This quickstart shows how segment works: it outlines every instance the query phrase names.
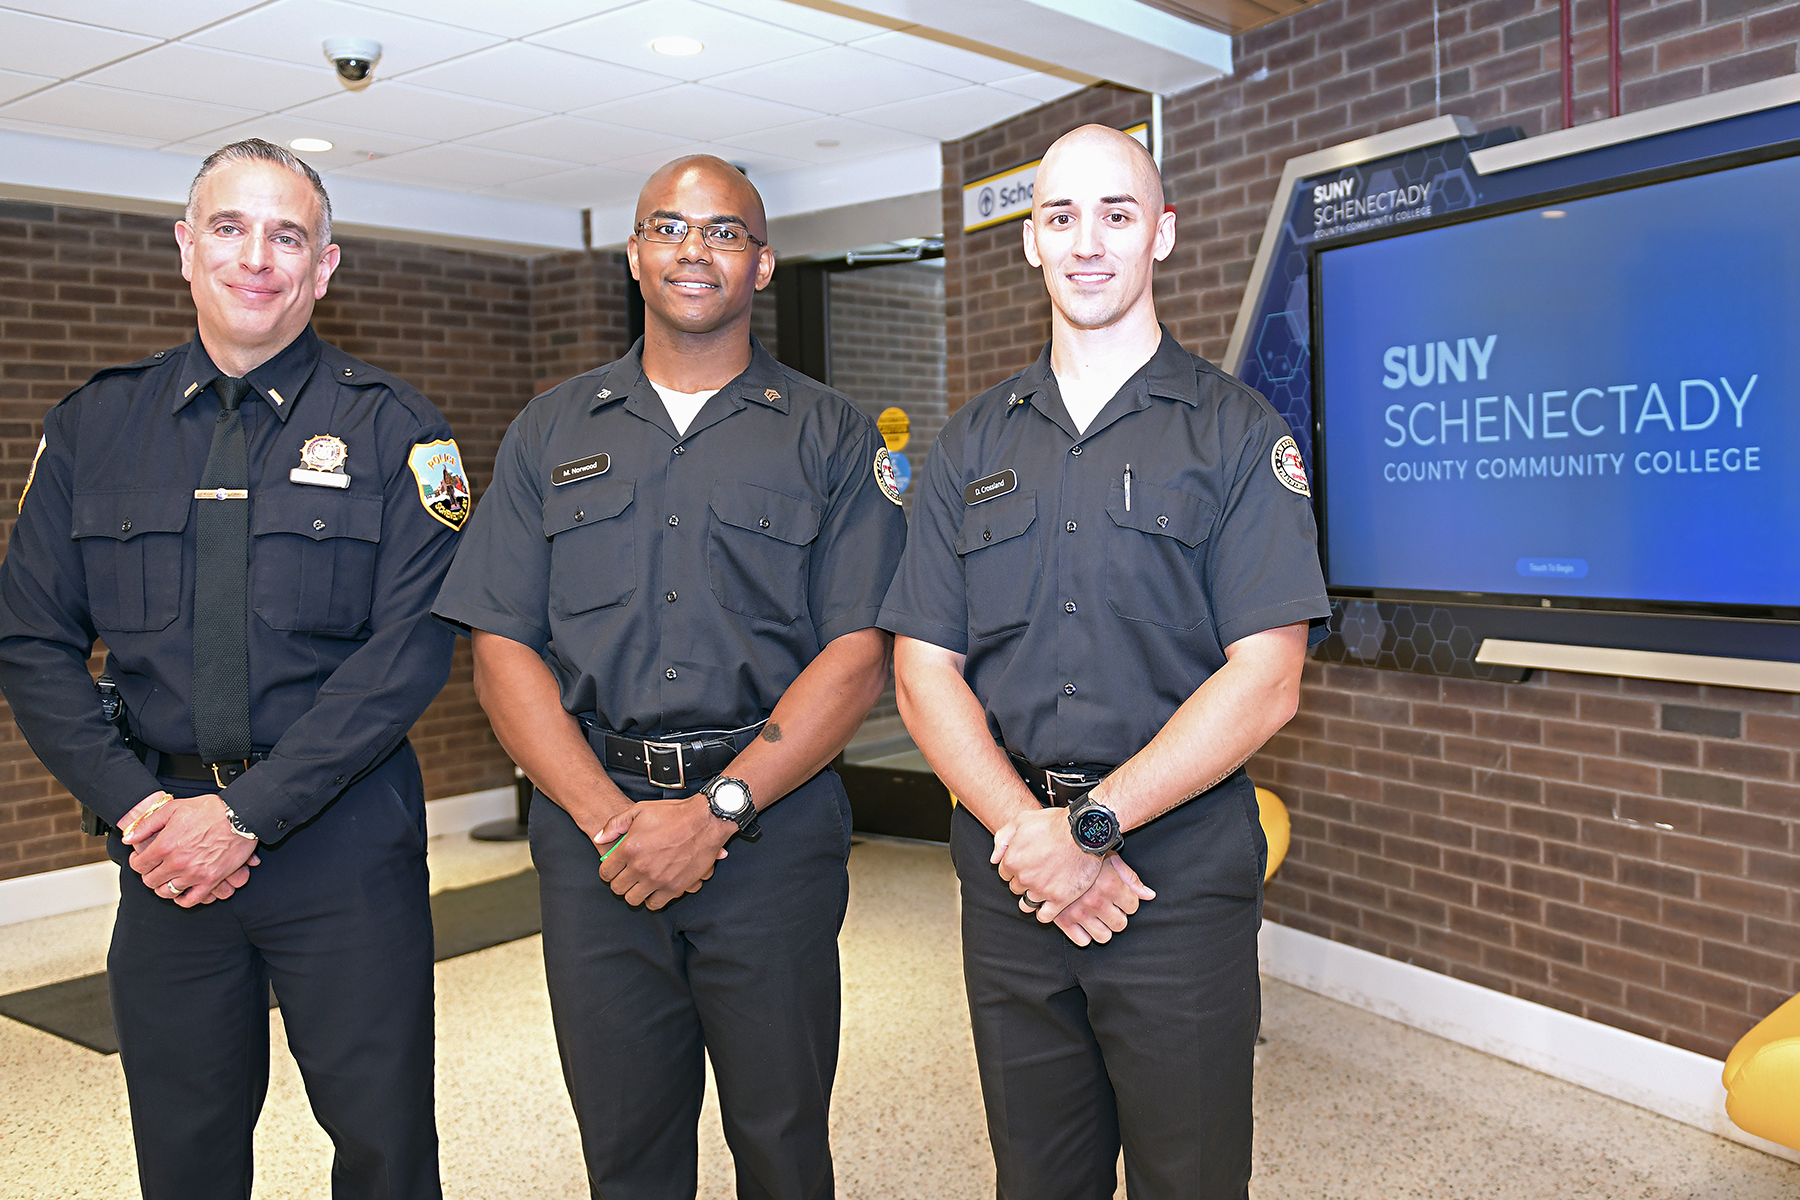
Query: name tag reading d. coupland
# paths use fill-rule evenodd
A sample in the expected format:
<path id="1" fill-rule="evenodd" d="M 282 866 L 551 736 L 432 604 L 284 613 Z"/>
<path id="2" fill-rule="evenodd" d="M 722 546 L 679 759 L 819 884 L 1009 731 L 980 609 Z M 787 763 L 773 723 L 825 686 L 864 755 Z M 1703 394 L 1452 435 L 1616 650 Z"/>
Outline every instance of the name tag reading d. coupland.
<path id="1" fill-rule="evenodd" d="M 551 482 L 553 486 L 560 486 L 586 478 L 606 473 L 610 467 L 610 454 L 600 453 L 589 457 L 568 462 L 555 466 L 552 471 Z"/>
<path id="2" fill-rule="evenodd" d="M 964 490 L 966 504 L 974 505 L 1008 493 L 1017 488 L 1017 474 L 1010 468 L 975 481 L 967 485 Z"/>

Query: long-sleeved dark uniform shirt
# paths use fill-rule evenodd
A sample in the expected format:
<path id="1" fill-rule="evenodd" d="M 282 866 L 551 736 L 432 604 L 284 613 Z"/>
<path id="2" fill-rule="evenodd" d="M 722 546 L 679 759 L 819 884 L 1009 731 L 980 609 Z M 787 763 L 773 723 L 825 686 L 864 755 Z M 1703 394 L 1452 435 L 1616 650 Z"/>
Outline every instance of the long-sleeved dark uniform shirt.
<path id="1" fill-rule="evenodd" d="M 468 484 L 446 421 L 428 400 L 404 382 L 322 342 L 310 329 L 247 376 L 253 390 L 242 404 L 249 469 L 248 644 L 252 744 L 271 754 L 230 786 L 230 802 L 244 825 L 273 842 L 312 816 L 395 748 L 447 679 L 453 636 L 428 615 L 468 508 Z M 196 337 L 183 346 L 101 372 L 47 414 L 41 444 L 0 573 L 0 684 L 32 749 L 82 803 L 113 824 L 160 784 L 102 715 L 85 660 L 99 637 L 138 739 L 162 753 L 196 753 L 191 708 L 196 535 L 195 496 L 222 406 L 208 385 L 220 373 Z M 334 436 L 346 451 L 346 488 L 292 482 L 306 442 Z"/>
<path id="2" fill-rule="evenodd" d="M 616 362 L 576 377 L 541 395 L 514 421 L 501 445 L 494 481 L 473 520 L 434 611 L 457 626 L 497 634 L 540 651 L 558 680 L 564 709 L 611 731 L 638 737 L 750 725 L 767 716 L 784 691 L 830 640 L 873 625 L 906 536 L 901 508 L 884 494 L 875 468 L 885 449 L 873 422 L 839 394 L 776 362 L 753 340 L 750 367 L 710 399 L 680 436 L 641 367 L 641 343 Z"/>
<path id="3" fill-rule="evenodd" d="M 976 398 L 950 419 L 930 454 L 905 555 L 883 606 L 881 627 L 966 655 L 964 676 L 987 712 L 991 732 L 1008 750 L 1035 764 L 1119 765 L 1149 742 L 1189 696 L 1226 662 L 1225 647 L 1256 632 L 1308 620 L 1320 638 L 1329 608 L 1322 581 L 1309 489 L 1291 433 L 1278 413 L 1256 392 L 1185 350 L 1165 328 L 1156 353 L 1077 435 L 1057 389 L 1048 346 L 1032 367 Z"/>

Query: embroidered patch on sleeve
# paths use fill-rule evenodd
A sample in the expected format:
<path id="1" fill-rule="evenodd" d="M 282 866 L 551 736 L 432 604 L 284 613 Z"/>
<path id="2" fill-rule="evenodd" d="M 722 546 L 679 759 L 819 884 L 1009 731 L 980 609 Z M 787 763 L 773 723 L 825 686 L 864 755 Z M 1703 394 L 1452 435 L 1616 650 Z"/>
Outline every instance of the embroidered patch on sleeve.
<path id="1" fill-rule="evenodd" d="M 409 456 L 408 463 L 419 486 L 420 504 L 438 520 L 454 530 L 460 530 L 472 509 L 472 496 L 455 440 L 440 440 L 414 446 Z"/>
<path id="2" fill-rule="evenodd" d="M 1282 486 L 1295 493 L 1310 498 L 1311 494 L 1302 457 L 1293 436 L 1283 435 L 1273 447 L 1271 462 L 1273 472 Z"/>
<path id="3" fill-rule="evenodd" d="M 900 497 L 900 487 L 889 451 L 885 446 L 876 451 L 873 462 L 873 471 L 880 490 L 892 502 L 897 505 L 903 504 Z"/>

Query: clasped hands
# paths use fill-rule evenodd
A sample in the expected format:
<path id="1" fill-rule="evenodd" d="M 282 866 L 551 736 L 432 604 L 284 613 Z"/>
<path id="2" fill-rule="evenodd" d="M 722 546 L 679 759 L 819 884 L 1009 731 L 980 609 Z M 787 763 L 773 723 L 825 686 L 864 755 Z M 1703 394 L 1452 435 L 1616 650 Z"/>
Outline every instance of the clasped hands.
<path id="1" fill-rule="evenodd" d="M 1040 923 L 1055 923 L 1076 946 L 1108 942 L 1114 934 L 1123 931 L 1142 901 L 1154 899 L 1155 895 L 1117 853 L 1101 858 L 1081 850 L 1072 839 L 1066 808 L 1037 808 L 1022 813 L 996 831 L 991 860 L 1020 902 L 1021 910 L 1034 913 Z"/>
<path id="2" fill-rule="evenodd" d="M 608 819 L 591 837 L 604 856 L 599 869 L 600 878 L 629 904 L 659 910 L 682 895 L 696 892 L 712 877 L 718 861 L 729 856 L 724 846 L 738 826 L 713 814 L 704 794 L 686 797 L 637 802 Z"/>
<path id="3" fill-rule="evenodd" d="M 187 909 L 230 897 L 247 882 L 251 867 L 259 864 L 258 843 L 234 832 L 226 814 L 226 805 L 218 793 L 178 799 L 159 791 L 143 799 L 121 819 L 122 842 L 133 849 L 129 863 L 149 889 Z"/>

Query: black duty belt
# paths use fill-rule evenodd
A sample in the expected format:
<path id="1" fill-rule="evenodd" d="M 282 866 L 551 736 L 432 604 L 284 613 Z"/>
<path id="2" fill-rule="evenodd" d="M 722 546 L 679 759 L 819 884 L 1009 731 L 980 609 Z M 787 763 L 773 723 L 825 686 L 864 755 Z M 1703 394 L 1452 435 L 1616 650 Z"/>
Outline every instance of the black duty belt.
<path id="1" fill-rule="evenodd" d="M 1008 752 L 1008 757 L 1016 771 L 1041 804 L 1046 807 L 1066 807 L 1078 800 L 1109 774 L 1114 768 L 1097 766 L 1065 765 L 1053 767 L 1037 767 L 1017 755 Z"/>
<path id="2" fill-rule="evenodd" d="M 633 738 L 584 724 L 591 745 L 600 751 L 605 769 L 643 777 L 654 785 L 666 789 L 696 788 L 722 773 L 763 728 L 762 722 L 735 730 L 709 730 L 670 736 L 662 740 Z"/>
<path id="3" fill-rule="evenodd" d="M 158 760 L 154 773 L 162 777 L 213 784 L 222 791 L 242 776 L 253 766 L 269 757 L 268 752 L 254 751 L 248 759 L 213 763 L 208 763 L 198 754 L 173 753 L 158 751 L 148 747 L 133 747 L 140 750 L 139 757 L 148 764 L 148 755 L 155 754 Z"/>

